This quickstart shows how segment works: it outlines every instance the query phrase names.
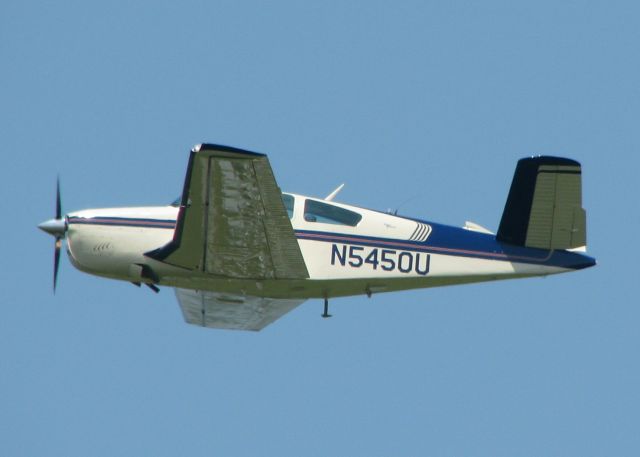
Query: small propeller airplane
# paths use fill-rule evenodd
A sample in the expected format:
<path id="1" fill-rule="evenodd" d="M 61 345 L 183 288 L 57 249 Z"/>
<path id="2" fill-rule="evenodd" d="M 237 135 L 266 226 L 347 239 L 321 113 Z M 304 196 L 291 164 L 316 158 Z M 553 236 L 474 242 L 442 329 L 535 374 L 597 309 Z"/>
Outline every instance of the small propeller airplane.
<path id="1" fill-rule="evenodd" d="M 56 288 L 62 240 L 66 239 L 67 254 L 74 267 L 91 274 L 147 286 L 157 293 L 159 286 L 174 287 L 186 323 L 207 327 L 259 331 L 310 298 L 324 299 L 323 317 L 329 317 L 328 302 L 330 298 L 451 285 L 556 274 L 591 267 L 597 262 L 586 253 L 586 211 L 582 208 L 581 165 L 572 159 L 544 156 L 525 158 L 518 162 L 497 234 L 469 221 L 461 228 L 333 202 L 342 185 L 324 199 L 280 192 L 266 155 L 225 146 L 203 143 L 191 150 L 182 196 L 170 206 L 91 209 L 62 215 L 59 181 L 57 185 L 55 218 L 40 224 L 39 228 L 55 237 L 53 292 Z"/>

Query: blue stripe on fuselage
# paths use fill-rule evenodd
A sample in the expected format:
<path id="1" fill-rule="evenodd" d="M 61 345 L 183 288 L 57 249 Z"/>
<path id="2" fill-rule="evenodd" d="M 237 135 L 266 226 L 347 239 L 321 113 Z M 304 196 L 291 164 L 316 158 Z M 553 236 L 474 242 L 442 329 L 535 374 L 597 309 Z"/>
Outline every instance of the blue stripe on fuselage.
<path id="1" fill-rule="evenodd" d="M 447 255 L 541 265 L 572 269 L 580 269 L 595 265 L 593 258 L 581 254 L 564 251 L 553 251 L 515 246 L 498 242 L 494 235 L 471 231 L 465 229 L 424 221 L 418 221 L 432 226 L 432 231 L 427 241 L 423 242 L 327 232 L 300 230 L 295 231 L 297 238 L 301 239 L 390 249 L 423 252 L 434 254 Z"/>
<path id="2" fill-rule="evenodd" d="M 71 216 L 67 220 L 69 225 L 77 224 L 86 225 L 101 225 L 127 227 L 139 227 L 150 228 L 171 229 L 175 228 L 176 221 L 169 219 L 153 219 L 137 218 L 115 217 L 93 217 L 87 218 Z"/>
<path id="3" fill-rule="evenodd" d="M 582 254 L 560 250 L 554 251 L 516 246 L 500 242 L 492 235 L 417 219 L 405 218 L 430 225 L 433 229 L 428 239 L 424 242 L 328 232 L 304 230 L 294 230 L 298 239 L 308 240 L 401 250 L 423 252 L 435 254 L 533 264 L 571 269 L 581 269 L 595 265 L 595 259 Z M 111 226 L 175 229 L 176 220 L 115 217 L 95 217 L 91 218 L 69 217 L 68 224 L 106 225 Z"/>
<path id="4" fill-rule="evenodd" d="M 482 252 L 488 258 L 496 254 L 502 254 L 507 261 L 513 262 L 539 264 L 543 265 L 578 270 L 596 265 L 595 259 L 584 254 L 562 250 L 548 250 L 514 245 L 498 241 L 495 235 L 487 234 L 456 227 L 410 218 L 408 219 L 428 224 L 432 227 L 432 232 L 425 245 L 443 246 L 456 250 L 474 250 Z"/>

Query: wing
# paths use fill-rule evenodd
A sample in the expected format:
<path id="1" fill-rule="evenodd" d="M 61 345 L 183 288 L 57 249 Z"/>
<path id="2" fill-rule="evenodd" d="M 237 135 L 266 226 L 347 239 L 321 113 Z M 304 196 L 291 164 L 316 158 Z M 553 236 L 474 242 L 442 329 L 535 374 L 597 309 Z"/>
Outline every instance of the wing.
<path id="1" fill-rule="evenodd" d="M 212 328 L 256 331 L 260 330 L 305 301 L 301 299 L 272 299 L 259 297 L 232 295 L 222 293 L 175 288 L 176 293 L 185 321 L 191 324 Z"/>
<path id="2" fill-rule="evenodd" d="M 283 203 L 281 191 L 276 182 L 268 159 L 265 155 L 218 145 L 203 144 L 193 149 L 190 158 L 177 222 L 173 240 L 160 249 L 147 253 L 152 258 L 177 266 L 211 275 L 240 279 L 306 279 L 309 275 L 290 221 Z"/>

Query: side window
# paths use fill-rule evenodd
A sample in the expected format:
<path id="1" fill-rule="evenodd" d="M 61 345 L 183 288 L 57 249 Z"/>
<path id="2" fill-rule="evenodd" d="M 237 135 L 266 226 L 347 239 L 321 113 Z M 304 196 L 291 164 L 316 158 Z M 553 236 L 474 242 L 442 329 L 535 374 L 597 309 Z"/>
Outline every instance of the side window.
<path id="1" fill-rule="evenodd" d="M 282 194 L 282 200 L 287 211 L 288 215 L 288 216 L 291 220 L 293 216 L 294 201 L 294 197 L 292 195 L 286 194 Z"/>
<path id="2" fill-rule="evenodd" d="M 355 226 L 359 223 L 362 218 L 360 214 L 338 207 L 333 205 L 312 200 L 305 200 L 304 219 L 308 222 L 318 222 L 322 223 Z"/>

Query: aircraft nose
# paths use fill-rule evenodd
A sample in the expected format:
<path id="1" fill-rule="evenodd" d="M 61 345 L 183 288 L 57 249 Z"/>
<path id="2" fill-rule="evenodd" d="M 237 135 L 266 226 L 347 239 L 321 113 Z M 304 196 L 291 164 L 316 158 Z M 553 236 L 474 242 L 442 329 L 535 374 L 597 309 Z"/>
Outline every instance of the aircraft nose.
<path id="1" fill-rule="evenodd" d="M 51 235 L 55 237 L 64 237 L 66 230 L 66 221 L 63 219 L 50 219 L 38 225 L 38 228 Z"/>

